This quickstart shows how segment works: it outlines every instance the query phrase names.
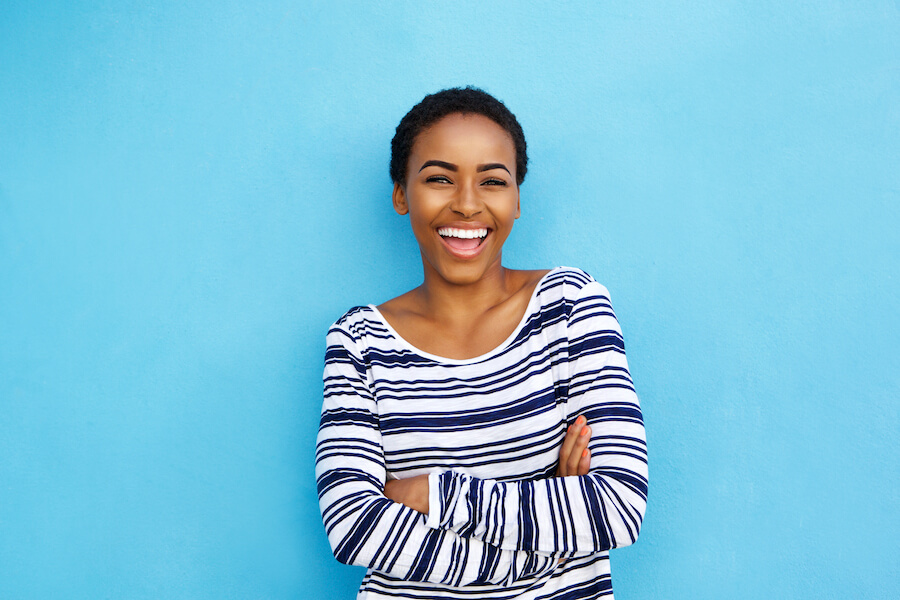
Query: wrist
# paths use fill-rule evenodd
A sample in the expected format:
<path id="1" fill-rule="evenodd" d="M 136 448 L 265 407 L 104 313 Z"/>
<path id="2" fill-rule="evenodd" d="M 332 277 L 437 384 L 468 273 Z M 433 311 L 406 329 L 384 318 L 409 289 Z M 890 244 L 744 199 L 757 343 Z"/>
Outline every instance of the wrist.
<path id="1" fill-rule="evenodd" d="M 429 506 L 429 495 L 428 474 L 405 479 L 393 480 L 386 482 L 384 490 L 385 497 L 400 503 L 419 512 L 427 515 Z"/>

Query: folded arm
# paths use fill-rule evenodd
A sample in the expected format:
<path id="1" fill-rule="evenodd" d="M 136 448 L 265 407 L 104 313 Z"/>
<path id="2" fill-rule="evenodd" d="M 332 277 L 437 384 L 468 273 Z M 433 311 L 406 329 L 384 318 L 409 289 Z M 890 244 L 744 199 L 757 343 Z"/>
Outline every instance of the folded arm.
<path id="1" fill-rule="evenodd" d="M 321 512 L 327 535 L 336 558 L 344 563 L 367 567 L 411 581 L 426 581 L 457 586 L 472 584 L 507 584 L 540 576 L 554 570 L 557 560 L 551 555 L 511 550 L 503 550 L 477 539 L 463 537 L 452 531 L 430 528 L 425 525 L 425 515 L 384 496 L 385 474 L 384 459 L 375 401 L 372 395 L 363 361 L 352 335 L 335 326 L 329 333 L 324 380 L 325 396 L 316 450 L 316 473 Z"/>
<path id="2" fill-rule="evenodd" d="M 573 424 L 568 429 L 559 453 L 559 463 L 556 473 L 557 478 L 572 475 L 585 475 L 589 472 L 590 464 L 590 452 L 588 447 L 591 431 L 583 416 L 579 416 Z M 425 515 L 429 514 L 429 476 L 425 474 L 403 479 L 390 480 L 385 483 L 384 490 L 385 496 Z"/>

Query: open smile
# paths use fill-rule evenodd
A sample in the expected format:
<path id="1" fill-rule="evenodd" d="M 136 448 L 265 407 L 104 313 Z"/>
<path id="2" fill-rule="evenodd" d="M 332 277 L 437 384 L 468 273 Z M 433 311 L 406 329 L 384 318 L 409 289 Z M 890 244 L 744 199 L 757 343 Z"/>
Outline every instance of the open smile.
<path id="1" fill-rule="evenodd" d="M 475 257 L 481 252 L 484 247 L 484 242 L 491 233 L 490 228 L 477 228 L 467 229 L 452 227 L 439 227 L 437 231 L 445 248 L 455 257 L 461 259 L 470 259 Z"/>

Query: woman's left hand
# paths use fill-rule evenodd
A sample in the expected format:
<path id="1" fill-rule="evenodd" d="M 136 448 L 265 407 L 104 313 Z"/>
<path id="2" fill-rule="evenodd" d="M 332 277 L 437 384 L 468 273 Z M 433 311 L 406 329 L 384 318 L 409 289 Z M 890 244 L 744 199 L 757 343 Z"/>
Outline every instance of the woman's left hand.
<path id="1" fill-rule="evenodd" d="M 574 423 L 568 429 L 559 453 L 559 464 L 556 475 L 558 477 L 586 475 L 589 471 L 590 465 L 590 451 L 587 446 L 590 439 L 591 429 L 588 425 L 584 416 L 578 416 Z"/>
<path id="2" fill-rule="evenodd" d="M 429 490 L 428 475 L 425 474 L 405 479 L 393 479 L 386 481 L 384 489 L 384 495 L 388 498 L 402 504 L 419 512 L 427 515 L 429 508 Z"/>

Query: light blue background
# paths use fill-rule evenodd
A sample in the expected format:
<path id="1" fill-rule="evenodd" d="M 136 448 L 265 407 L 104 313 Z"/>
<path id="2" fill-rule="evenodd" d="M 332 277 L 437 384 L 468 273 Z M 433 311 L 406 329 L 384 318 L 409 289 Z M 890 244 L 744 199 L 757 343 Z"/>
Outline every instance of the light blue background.
<path id="1" fill-rule="evenodd" d="M 900 99 L 900 7 L 897 2 L 704 1 L 667 3 L 404 2 L 149 2 L 5 2 L 0 10 L 0 598 L 351 598 L 363 573 L 331 558 L 318 513 L 312 467 L 325 330 L 350 305 L 386 300 L 418 284 L 422 269 L 407 223 L 390 208 L 389 140 L 400 117 L 426 93 L 451 85 L 478 84 L 507 102 L 523 123 L 530 147 L 530 172 L 522 188 L 522 216 L 505 250 L 508 267 L 581 266 L 610 288 L 626 338 L 631 367 L 644 407 L 651 453 L 651 499 L 639 544 L 612 553 L 618 599 L 896 598 L 900 593 L 900 352 Z"/>

